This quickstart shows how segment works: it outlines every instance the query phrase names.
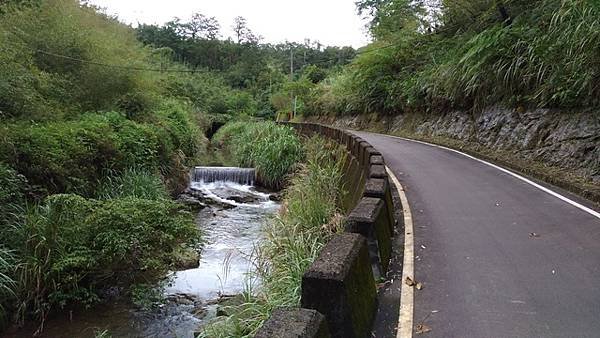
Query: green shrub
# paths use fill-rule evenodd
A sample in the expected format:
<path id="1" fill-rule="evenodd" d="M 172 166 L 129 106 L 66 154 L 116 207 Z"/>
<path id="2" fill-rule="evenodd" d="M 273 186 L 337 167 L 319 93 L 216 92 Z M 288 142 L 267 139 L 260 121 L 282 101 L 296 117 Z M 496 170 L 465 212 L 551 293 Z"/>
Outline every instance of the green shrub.
<path id="1" fill-rule="evenodd" d="M 232 155 L 234 160 L 239 166 L 256 168 L 258 178 L 261 183 L 269 187 L 278 188 L 283 185 L 287 175 L 293 171 L 294 167 L 304 156 L 303 148 L 300 140 L 293 130 L 289 127 L 278 125 L 272 122 L 234 122 L 226 125 L 219 130 L 213 139 L 220 143 Z"/>
<path id="2" fill-rule="evenodd" d="M 247 127 L 247 126 L 250 121 L 232 121 L 234 122 L 229 122 L 222 126 L 215 134 L 212 139 L 213 143 L 227 150 L 233 145 L 233 141 L 234 137 L 243 133 Z"/>
<path id="3" fill-rule="evenodd" d="M 252 337 L 275 308 L 283 306 L 294 307 L 299 305 L 302 275 L 319 254 L 322 248 L 335 232 L 341 231 L 342 219 L 340 213 L 344 190 L 342 179 L 345 151 L 336 144 L 330 143 L 318 138 L 312 138 L 307 143 L 307 159 L 298 173 L 294 175 L 284 193 L 284 206 L 279 216 L 265 226 L 265 240 L 261 243 L 256 256 L 255 266 L 262 285 L 256 289 L 248 288 L 244 294 L 243 304 L 230 306 L 226 309 L 230 316 L 218 319 L 206 327 L 201 336 L 208 337 Z"/>
<path id="4" fill-rule="evenodd" d="M 24 223 L 13 232 L 16 238 L 14 251 L 19 258 L 17 273 L 19 305 L 18 313 L 21 317 L 31 315 L 43 319 L 50 310 L 67 306 L 75 303 L 91 305 L 99 299 L 97 292 L 108 286 L 128 286 L 136 282 L 153 280 L 162 276 L 172 264 L 174 253 L 183 246 L 196 246 L 198 239 L 198 231 L 191 214 L 182 211 L 178 205 L 168 200 L 148 200 L 130 197 L 101 201 L 86 199 L 76 195 L 54 195 L 47 198 L 43 205 L 30 211 Z"/>
<path id="5" fill-rule="evenodd" d="M 182 175 L 181 170 L 187 172 L 183 166 L 197 157 L 201 142 L 198 131 L 181 110 L 166 108 L 159 113 L 160 120 L 153 123 L 140 123 L 128 120 L 120 113 L 88 114 L 77 120 L 39 123 L 17 122 L 0 127 L 3 136 L 0 140 L 0 157 L 26 177 L 32 185 L 42 187 L 44 194 L 70 192 L 92 196 L 100 179 L 107 170 L 122 171 L 128 168 L 142 168 L 149 171 L 161 171 L 166 175 Z"/>
<path id="6" fill-rule="evenodd" d="M 190 113 L 193 108 L 188 105 L 174 99 L 170 99 L 164 101 L 156 113 L 158 120 L 155 124 L 159 127 L 163 128 L 167 133 L 175 149 L 179 149 L 186 157 L 188 162 L 198 159 L 198 156 L 205 155 L 206 145 L 208 141 L 199 128 L 196 122 L 191 118 Z"/>
<path id="7" fill-rule="evenodd" d="M 90 117 L 84 120 L 55 123 L 32 124 L 25 122 L 18 122 L 6 125 L 0 128 L 4 136 L 0 141 L 0 156 L 28 179 L 32 185 L 42 187 L 49 193 L 57 192 L 76 191 L 85 194 L 89 194 L 95 186 L 95 182 L 100 176 L 103 169 L 116 167 L 119 162 L 118 140 L 106 117 L 98 116 Z"/>

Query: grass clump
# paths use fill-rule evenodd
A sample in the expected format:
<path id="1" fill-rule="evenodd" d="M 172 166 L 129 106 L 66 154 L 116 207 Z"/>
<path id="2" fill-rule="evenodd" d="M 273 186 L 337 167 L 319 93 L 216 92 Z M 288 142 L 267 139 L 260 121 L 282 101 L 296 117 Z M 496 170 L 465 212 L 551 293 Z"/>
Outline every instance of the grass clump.
<path id="1" fill-rule="evenodd" d="M 25 202 L 24 188 L 26 184 L 26 179 L 10 167 L 0 162 L 0 227 L 4 227 L 9 225 L 18 219 L 20 213 L 23 209 Z M 0 235 L 0 241 L 2 238 Z"/>
<path id="2" fill-rule="evenodd" d="M 214 138 L 216 142 L 222 145 L 231 155 L 236 164 L 243 167 L 252 167 L 256 169 L 259 182 L 268 187 L 275 188 L 281 188 L 284 184 L 287 175 L 293 171 L 294 167 L 304 156 L 303 148 L 300 139 L 290 127 L 278 125 L 273 122 L 251 122 L 241 121 L 227 124 L 218 131 Z"/>
<path id="3" fill-rule="evenodd" d="M 310 113 L 319 115 L 376 113 L 387 115 L 396 115 L 407 112 L 426 113 L 430 112 L 439 113 L 451 109 L 480 110 L 494 105 L 529 108 L 596 108 L 600 106 L 600 88 L 597 84 L 600 72 L 600 8 L 595 1 L 577 0 L 555 0 L 531 2 L 517 0 L 497 2 L 479 0 L 469 1 L 442 1 L 437 8 L 426 1 L 387 0 L 383 1 L 359 0 L 357 4 L 360 10 L 371 18 L 371 30 L 374 40 L 351 64 L 319 84 L 315 91 Z"/>
<path id="4" fill-rule="evenodd" d="M 100 292 L 107 287 L 117 286 L 126 288 L 135 283 L 154 280 L 162 276 L 173 264 L 174 253 L 182 247 L 194 247 L 198 241 L 198 232 L 191 215 L 175 203 L 165 199 L 150 200 L 133 197 L 125 197 L 101 201 L 70 194 L 48 196 L 41 206 L 30 210 L 23 222 L 10 230 L 12 240 L 8 244 L 17 258 L 15 275 L 17 302 L 12 306 L 17 320 L 32 316 L 43 321 L 51 310 L 67 308 L 76 305 L 90 306 L 100 300 Z"/>
<path id="5" fill-rule="evenodd" d="M 2 329 L 9 319 L 7 310 L 5 309 L 9 306 L 8 301 L 14 298 L 15 294 L 14 291 L 16 284 L 14 280 L 11 277 L 14 271 L 14 257 L 8 249 L 0 247 L 0 329 Z"/>
<path id="6" fill-rule="evenodd" d="M 169 198 L 168 193 L 160 177 L 146 170 L 137 168 L 126 169 L 121 175 L 107 175 L 101 183 L 97 191 L 98 198 L 104 200 L 117 198 L 132 197 L 150 200 L 159 200 Z"/>
<path id="7" fill-rule="evenodd" d="M 264 229 L 266 237 L 257 250 L 255 261 L 257 275 L 261 281 L 261 286 L 256 289 L 250 287 L 244 292 L 242 304 L 229 306 L 226 311 L 229 315 L 207 326 L 202 334 L 205 337 L 252 337 L 277 306 L 299 306 L 302 274 L 318 256 L 322 248 L 333 234 L 341 230 L 341 203 L 344 193 L 342 175 L 345 152 L 338 145 L 326 142 L 319 138 L 311 138 L 306 145 L 306 161 L 300 165 L 298 172 L 291 178 L 289 186 L 285 189 L 283 206 L 279 216 L 267 224 Z"/>

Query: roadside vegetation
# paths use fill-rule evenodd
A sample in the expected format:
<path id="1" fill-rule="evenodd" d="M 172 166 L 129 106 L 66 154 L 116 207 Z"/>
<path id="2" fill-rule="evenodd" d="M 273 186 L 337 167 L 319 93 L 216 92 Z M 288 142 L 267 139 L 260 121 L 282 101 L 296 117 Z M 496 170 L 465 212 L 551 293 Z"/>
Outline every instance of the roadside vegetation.
<path id="1" fill-rule="evenodd" d="M 223 311 L 227 316 L 217 317 L 215 321 L 204 328 L 201 337 L 252 337 L 275 308 L 282 306 L 299 306 L 301 278 L 304 272 L 317 257 L 321 249 L 334 233 L 341 231 L 342 211 L 341 206 L 345 190 L 342 178 L 346 152 L 340 146 L 317 137 L 313 137 L 305 142 L 306 158 L 298 167 L 284 192 L 283 206 L 278 216 L 264 226 L 265 239 L 256 250 L 254 261 L 256 269 L 255 276 L 250 277 L 245 291 L 236 303 L 224 306 Z M 259 286 L 252 282 L 252 277 L 260 280 Z"/>
<path id="2" fill-rule="evenodd" d="M 284 186 L 288 177 L 294 170 L 296 165 L 304 157 L 304 150 L 300 139 L 290 127 L 278 125 L 272 122 L 257 122 L 240 121 L 227 124 L 221 128 L 213 138 L 213 142 L 220 146 L 232 159 L 237 166 L 255 168 L 260 183 L 270 188 L 278 189 Z"/>
<path id="3" fill-rule="evenodd" d="M 371 19 L 369 26 L 374 42 L 358 51 L 358 55 L 351 64 L 319 83 L 310 93 L 309 114 L 326 115 L 340 115 L 370 113 L 393 115 L 404 113 L 420 114 L 444 111 L 449 109 L 476 110 L 495 105 L 526 108 L 582 108 L 599 106 L 600 88 L 597 83 L 600 76 L 600 6 L 597 1 L 579 0 L 556 0 L 536 2 L 518 0 L 496 1 L 482 1 L 444 0 L 437 4 L 430 1 L 386 0 L 381 1 L 361 0 L 357 2 L 358 10 Z"/>

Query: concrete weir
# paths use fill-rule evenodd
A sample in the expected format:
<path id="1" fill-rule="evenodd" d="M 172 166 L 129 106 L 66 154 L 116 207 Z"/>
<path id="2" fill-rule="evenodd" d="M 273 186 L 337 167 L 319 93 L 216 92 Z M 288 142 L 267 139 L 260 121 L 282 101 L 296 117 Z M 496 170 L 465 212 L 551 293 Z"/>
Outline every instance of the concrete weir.
<path id="1" fill-rule="evenodd" d="M 319 124 L 309 123 L 281 123 L 293 128 L 300 134 L 311 136 L 317 134 L 334 141 L 345 147 L 355 165 L 347 165 L 346 170 L 351 171 L 345 176 L 353 178 L 356 197 L 352 199 L 346 219 L 344 233 L 335 235 L 324 247 L 319 256 L 305 272 L 302 279 L 301 307 L 294 309 L 276 309 L 254 337 L 267 338 L 284 337 L 321 338 L 325 337 L 354 338 L 370 337 L 373 323 L 377 310 L 377 297 L 376 278 L 384 277 L 388 270 L 392 251 L 392 239 L 396 224 L 394 207 L 390 185 L 385 167 L 385 161 L 380 152 L 360 137 L 346 131 Z"/>
<path id="2" fill-rule="evenodd" d="M 211 183 L 211 182 L 224 181 L 247 185 L 253 185 L 255 181 L 256 177 L 255 169 L 251 168 L 225 167 L 202 167 L 198 166 L 193 169 L 192 174 L 192 180 L 196 182 Z"/>

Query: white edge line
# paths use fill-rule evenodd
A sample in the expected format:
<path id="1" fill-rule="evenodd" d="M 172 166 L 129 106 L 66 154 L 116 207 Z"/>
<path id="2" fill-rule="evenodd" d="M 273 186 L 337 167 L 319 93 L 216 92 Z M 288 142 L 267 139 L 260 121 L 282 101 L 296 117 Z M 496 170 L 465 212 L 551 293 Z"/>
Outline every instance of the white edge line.
<path id="1" fill-rule="evenodd" d="M 422 141 L 391 135 L 385 135 L 383 136 L 388 136 L 394 138 L 401 139 L 407 141 L 419 143 L 430 146 L 454 152 L 462 155 L 466 157 L 485 164 L 510 175 L 545 192 L 599 219 L 600 219 L 600 213 L 594 210 L 572 200 L 556 192 L 549 189 L 526 178 L 518 174 L 494 164 L 454 149 Z"/>
<path id="2" fill-rule="evenodd" d="M 412 215 L 406 194 L 402 186 L 389 167 L 386 166 L 386 170 L 397 190 L 399 194 L 401 201 L 404 219 L 404 244 L 403 267 L 401 285 L 401 294 L 397 333 L 396 338 L 412 338 L 414 311 L 414 292 L 413 287 L 407 285 L 405 281 L 408 276 L 415 281 L 414 272 L 414 237 Z"/>

